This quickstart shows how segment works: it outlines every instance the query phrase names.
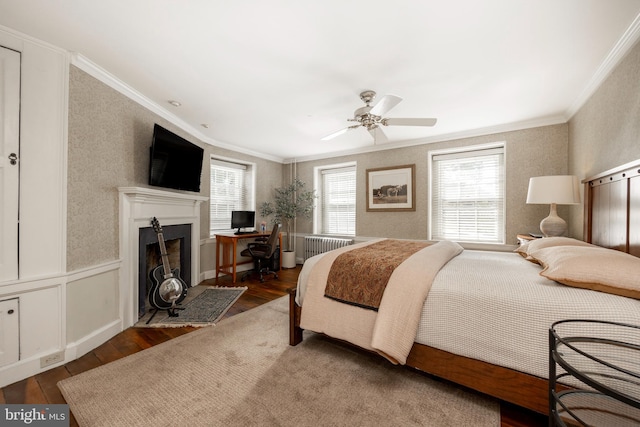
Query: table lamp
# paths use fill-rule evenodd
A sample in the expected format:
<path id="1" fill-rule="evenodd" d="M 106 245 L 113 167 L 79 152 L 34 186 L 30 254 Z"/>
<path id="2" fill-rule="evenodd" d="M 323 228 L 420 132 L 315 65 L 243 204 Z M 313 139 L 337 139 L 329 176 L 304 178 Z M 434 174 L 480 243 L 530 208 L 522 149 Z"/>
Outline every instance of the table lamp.
<path id="1" fill-rule="evenodd" d="M 580 204 L 580 195 L 579 182 L 577 176 L 567 175 L 558 175 L 552 176 L 530 177 L 526 204 L 550 204 L 550 212 L 549 216 L 543 219 L 540 224 L 540 230 L 545 237 L 558 236 L 562 236 L 566 232 L 567 226 L 566 222 L 557 215 L 557 205 Z"/>

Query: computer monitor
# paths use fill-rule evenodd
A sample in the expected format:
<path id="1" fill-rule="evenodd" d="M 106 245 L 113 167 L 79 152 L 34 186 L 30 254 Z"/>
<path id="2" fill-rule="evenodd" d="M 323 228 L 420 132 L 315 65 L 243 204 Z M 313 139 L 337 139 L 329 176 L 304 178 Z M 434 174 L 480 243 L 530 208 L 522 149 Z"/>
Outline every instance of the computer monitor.
<path id="1" fill-rule="evenodd" d="M 255 211 L 231 211 L 231 229 L 237 229 L 236 234 L 240 234 L 242 233 L 241 229 L 246 228 L 255 228 Z"/>

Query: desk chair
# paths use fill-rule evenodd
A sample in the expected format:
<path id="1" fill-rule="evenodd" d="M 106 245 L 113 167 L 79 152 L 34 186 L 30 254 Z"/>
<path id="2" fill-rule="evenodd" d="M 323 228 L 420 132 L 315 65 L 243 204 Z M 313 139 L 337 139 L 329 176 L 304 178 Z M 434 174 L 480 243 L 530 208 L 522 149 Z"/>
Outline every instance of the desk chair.
<path id="1" fill-rule="evenodd" d="M 278 249 L 279 236 L 282 226 L 281 224 L 275 224 L 271 233 L 266 241 L 267 242 L 255 242 L 249 243 L 247 248 L 241 252 L 241 256 L 249 256 L 253 258 L 254 264 L 254 269 L 247 272 L 242 276 L 241 281 L 243 281 L 250 275 L 254 273 L 258 273 L 261 284 L 264 280 L 264 275 L 273 274 L 274 278 L 278 278 L 277 273 L 269 269 L 270 262 Z"/>

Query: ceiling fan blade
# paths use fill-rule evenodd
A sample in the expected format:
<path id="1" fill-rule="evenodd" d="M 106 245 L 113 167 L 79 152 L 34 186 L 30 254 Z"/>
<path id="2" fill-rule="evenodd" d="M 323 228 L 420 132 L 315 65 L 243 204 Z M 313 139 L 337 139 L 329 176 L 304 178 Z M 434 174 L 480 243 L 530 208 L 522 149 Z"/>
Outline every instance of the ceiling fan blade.
<path id="1" fill-rule="evenodd" d="M 434 118 L 387 118 L 382 120 L 382 123 L 387 126 L 434 126 L 438 120 Z"/>
<path id="2" fill-rule="evenodd" d="M 376 103 L 377 104 L 370 109 L 370 114 L 378 116 L 382 116 L 384 115 L 393 108 L 404 99 L 394 95 L 385 95 Z"/>
<path id="3" fill-rule="evenodd" d="M 387 137 L 383 131 L 379 126 L 375 126 L 374 128 L 368 130 L 374 139 L 374 144 L 380 143 L 384 143 L 388 142 L 388 138 Z"/>
<path id="4" fill-rule="evenodd" d="M 332 139 L 345 133 L 350 130 L 360 127 L 359 123 L 358 125 L 355 125 L 347 127 L 332 133 L 320 139 L 324 141 Z"/>

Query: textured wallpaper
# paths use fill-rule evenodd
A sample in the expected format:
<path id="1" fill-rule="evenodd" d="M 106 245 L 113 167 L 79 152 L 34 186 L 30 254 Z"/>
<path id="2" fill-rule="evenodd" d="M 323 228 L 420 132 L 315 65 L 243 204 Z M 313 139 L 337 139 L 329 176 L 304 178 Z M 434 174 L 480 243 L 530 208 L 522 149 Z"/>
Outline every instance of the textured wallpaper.
<path id="1" fill-rule="evenodd" d="M 371 237 L 426 238 L 428 217 L 427 170 L 427 152 L 432 150 L 504 141 L 506 145 L 507 199 L 506 243 L 512 243 L 517 233 L 538 231 L 539 220 L 549 214 L 546 206 L 526 205 L 525 201 L 529 176 L 572 173 L 581 179 L 624 163 L 640 158 L 640 78 L 640 47 L 636 46 L 583 107 L 574 116 L 568 124 L 543 127 L 330 159 L 298 163 L 298 175 L 309 184 L 313 182 L 313 166 L 356 160 L 358 169 L 357 235 Z M 157 122 L 193 142 L 199 142 L 173 125 L 82 71 L 71 66 L 69 91 L 68 218 L 68 244 L 67 267 L 69 271 L 118 259 L 118 186 L 147 186 L 148 160 L 153 124 Z M 367 212 L 365 206 L 366 169 L 416 163 L 416 212 Z M 258 170 L 256 197 L 258 204 L 271 197 L 272 188 L 280 185 L 287 166 L 199 143 L 205 147 L 206 155 L 214 154 L 255 162 Z M 570 236 L 582 237 L 582 207 L 560 207 L 559 214 L 569 221 Z M 208 207 L 203 204 L 201 238 L 208 237 Z M 309 233 L 313 230 L 309 221 L 299 221 L 298 232 Z M 208 174 L 203 174 L 201 195 L 208 194 Z"/>
<path id="2" fill-rule="evenodd" d="M 70 66 L 69 101 L 68 196 L 68 214 L 67 219 L 68 241 L 67 267 L 69 271 L 113 260 L 118 259 L 118 186 L 145 185 L 145 167 L 148 163 L 148 148 L 151 141 L 153 121 L 157 119 L 147 110 L 77 68 Z"/>
<path id="3" fill-rule="evenodd" d="M 569 122 L 569 168 L 571 173 L 577 175 L 581 180 L 640 158 L 640 43 L 634 47 L 600 87 Z M 573 208 L 571 212 L 570 233 L 575 236 L 582 237 L 583 209 Z"/>
<path id="4" fill-rule="evenodd" d="M 205 148 L 205 156 L 200 195 L 208 196 L 209 188 L 208 159 L 212 154 L 254 162 L 258 175 L 256 194 L 257 200 L 263 200 L 271 194 L 271 189 L 282 184 L 282 165 L 277 163 L 219 148 L 203 143 L 187 133 L 76 67 L 71 65 L 69 91 L 69 147 L 68 160 L 67 269 L 72 272 L 77 269 L 119 259 L 119 211 L 118 186 L 148 187 L 149 148 L 152 140 L 153 124 L 156 123 Z M 201 238 L 208 238 L 208 205 L 203 202 L 201 214 Z"/>
<path id="5" fill-rule="evenodd" d="M 515 244 L 517 233 L 539 232 L 539 221 L 549 214 L 549 206 L 525 205 L 529 177 L 534 176 L 567 173 L 568 161 L 567 157 L 568 149 L 567 125 L 562 124 L 524 130 L 415 146 L 404 148 L 315 161 L 297 163 L 299 176 L 306 182 L 313 182 L 313 167 L 357 160 L 357 235 L 368 237 L 388 237 L 414 239 L 426 239 L 428 235 L 428 151 L 500 142 L 505 142 L 506 150 L 506 244 Z M 366 212 L 366 169 L 394 166 L 407 164 L 416 164 L 416 212 Z M 298 231 L 308 233 L 312 232 L 312 223 L 300 221 L 298 225 Z M 559 215 L 566 217 L 567 213 L 564 209 L 559 209 Z"/>

